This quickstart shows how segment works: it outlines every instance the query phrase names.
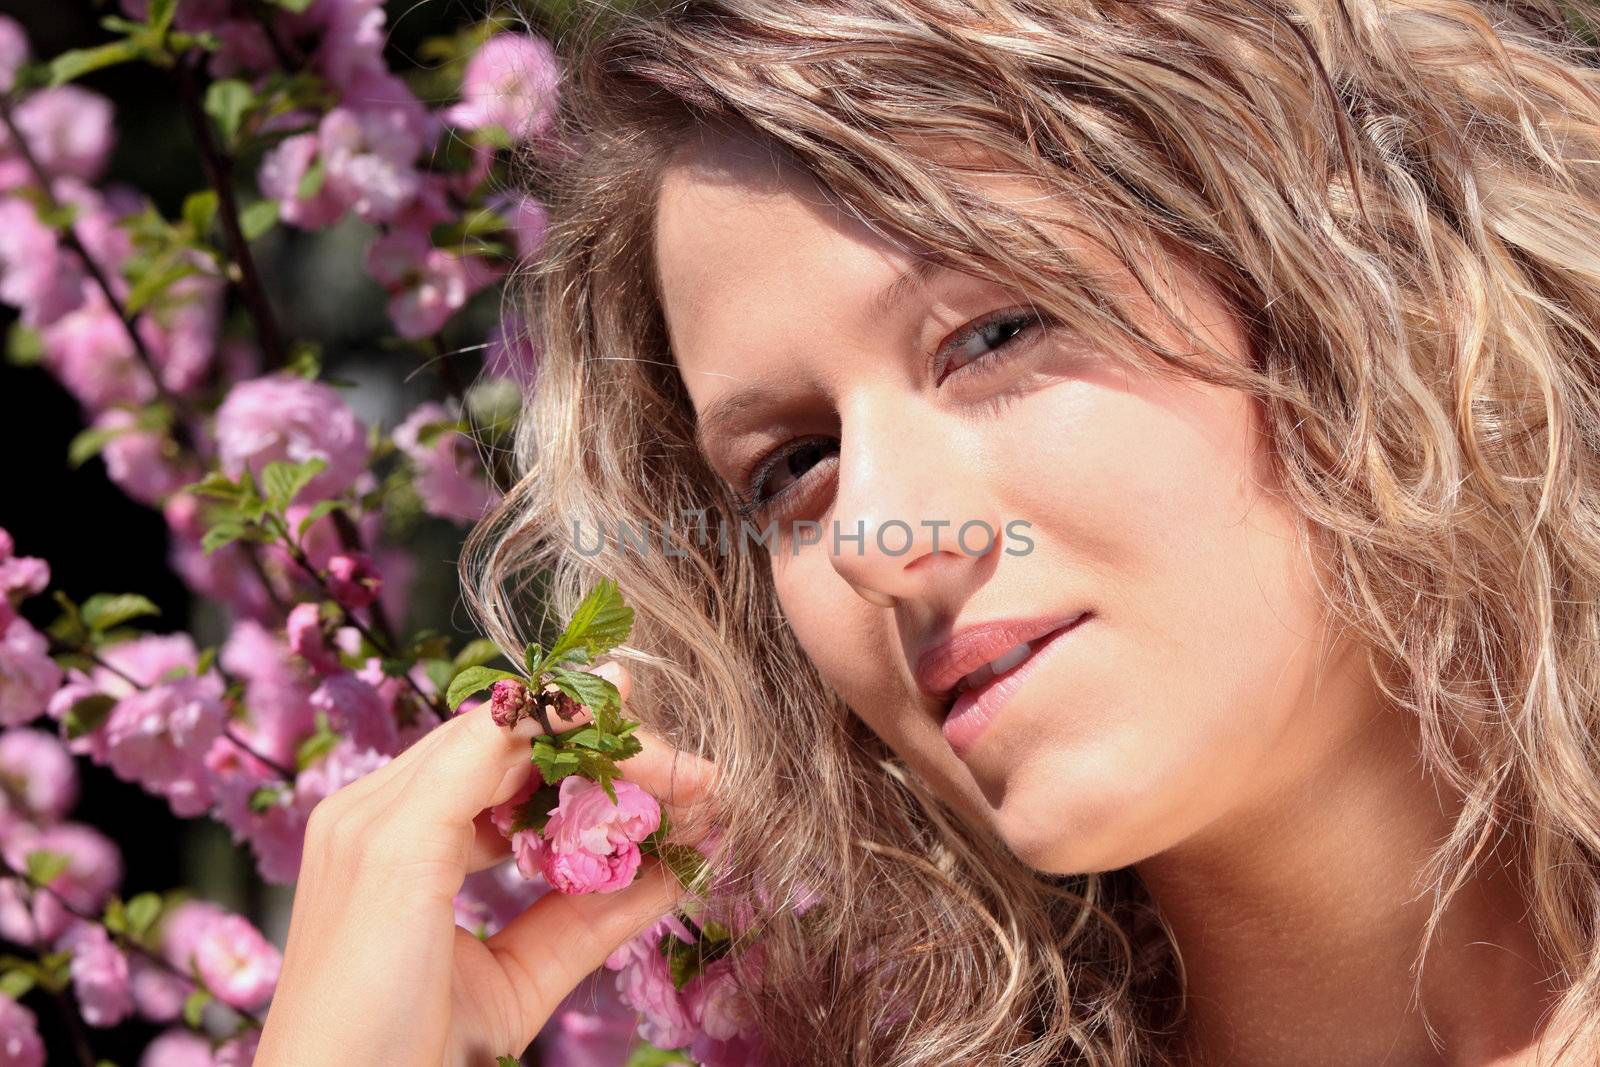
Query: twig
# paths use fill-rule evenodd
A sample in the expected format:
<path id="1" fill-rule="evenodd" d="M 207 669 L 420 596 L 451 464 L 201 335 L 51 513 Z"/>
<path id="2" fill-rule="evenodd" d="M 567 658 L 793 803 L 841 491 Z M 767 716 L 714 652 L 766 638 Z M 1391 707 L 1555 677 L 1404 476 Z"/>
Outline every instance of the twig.
<path id="1" fill-rule="evenodd" d="M 62 228 L 62 238 L 80 258 L 110 307 L 114 310 L 129 336 L 136 357 L 146 371 L 160 399 L 173 409 L 177 417 L 172 427 L 175 438 L 180 445 L 193 449 L 193 442 L 186 419 L 193 416 L 186 403 L 170 391 L 164 381 L 153 355 L 148 349 L 131 316 L 113 292 L 109 280 L 77 235 L 74 221 Z M 29 169 L 50 211 L 57 212 L 63 207 L 55 198 L 48 175 L 33 153 L 31 146 L 15 123 L 9 99 L 0 93 L 0 123 L 4 124 L 13 146 Z"/>
<path id="2" fill-rule="evenodd" d="M 139 682 L 126 672 L 116 667 L 91 649 L 70 647 L 57 644 L 58 649 L 64 652 L 86 656 L 93 664 L 111 673 L 139 691 L 146 691 L 151 687 Z M 225 726 L 224 735 L 237 746 L 274 770 L 287 782 L 294 782 L 297 776 L 296 772 L 286 767 L 274 759 L 260 752 Z"/>
<path id="3" fill-rule="evenodd" d="M 208 116 L 204 112 L 193 68 L 188 58 L 181 58 L 174 66 L 174 74 L 185 111 L 191 124 L 207 175 L 218 196 L 218 217 L 226 234 L 230 255 L 239 270 L 237 289 L 254 322 L 265 360 L 269 368 L 282 367 L 287 361 L 282 336 L 269 300 L 262 285 L 240 222 L 238 207 L 232 188 L 232 161 L 213 138 Z"/>
<path id="4" fill-rule="evenodd" d="M 42 889 L 56 899 L 63 909 L 81 920 L 104 926 L 99 917 L 81 911 L 61 894 L 48 884 L 36 885 L 22 872 L 18 871 L 4 856 L 0 856 L 0 874 L 17 879 L 27 892 L 31 904 L 32 892 Z M 115 939 L 120 948 L 136 953 L 164 971 L 190 982 L 195 982 L 195 977 L 185 972 L 160 955 L 149 950 L 134 940 L 128 939 L 108 929 L 107 934 Z M 230 1009 L 258 1029 L 262 1026 L 262 1020 L 253 1013 L 229 1004 Z M 35 951 L 42 951 L 36 940 Z M 95 1062 L 91 1059 L 88 1064 L 93 1067 Z"/>
<path id="5" fill-rule="evenodd" d="M 352 612 L 339 602 L 325 579 L 294 540 L 288 536 L 288 532 L 286 528 L 281 531 L 283 542 L 287 547 L 291 557 L 318 585 L 326 596 L 337 604 L 342 615 L 356 630 L 386 658 L 395 656 L 395 648 Z M 400 676 L 416 694 L 435 714 L 440 721 L 446 721 L 450 716 L 436 697 L 428 695 L 407 671 Z"/>

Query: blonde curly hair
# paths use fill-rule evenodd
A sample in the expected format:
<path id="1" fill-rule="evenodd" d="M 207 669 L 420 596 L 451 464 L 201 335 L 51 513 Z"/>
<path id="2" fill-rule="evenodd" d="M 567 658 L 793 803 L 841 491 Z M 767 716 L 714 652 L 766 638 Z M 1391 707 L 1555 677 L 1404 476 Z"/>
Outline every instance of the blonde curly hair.
<path id="1" fill-rule="evenodd" d="M 1173 1064 L 1184 991 L 1182 960 L 1131 869 L 1067 876 L 1041 874 L 961 821 L 824 684 L 785 623 L 760 554 L 580 553 L 576 530 L 667 529 L 697 510 L 738 529 L 736 504 L 694 448 L 694 416 L 667 342 L 649 249 L 662 163 L 697 128 L 730 123 L 769 143 L 871 223 L 947 254 L 960 269 L 1006 280 L 1131 364 L 1251 391 L 1266 416 L 1283 493 L 1330 564 L 1323 595 L 1366 645 L 1380 692 L 1419 723 L 1424 762 L 1466 798 L 1452 832 L 1430 861 L 1434 917 L 1491 852 L 1513 849 L 1527 860 L 1530 917 L 1563 982 L 1547 1063 L 1592 1045 L 1600 1020 L 1600 763 L 1600 69 L 1582 14 L 1543 0 L 685 0 L 619 15 L 594 11 L 561 34 L 568 60 L 557 143 L 519 159 L 528 184 L 553 210 L 546 245 L 515 287 L 541 358 L 514 444 L 521 480 L 471 536 L 462 564 L 469 603 L 491 637 L 514 648 L 569 612 L 598 577 L 616 578 L 637 619 L 619 654 L 636 674 L 629 715 L 720 766 L 726 822 L 712 864 L 765 887 L 758 927 L 766 951 L 758 1017 L 768 1042 L 794 1065 Z M 1019 206 L 987 202 L 960 163 L 927 150 L 938 140 L 981 146 L 990 167 L 1059 189 L 1135 271 L 1147 248 L 1202 269 L 1247 326 L 1251 365 L 1209 365 L 1162 346 Z M 823 891 L 824 903 L 797 917 L 801 887 Z"/>

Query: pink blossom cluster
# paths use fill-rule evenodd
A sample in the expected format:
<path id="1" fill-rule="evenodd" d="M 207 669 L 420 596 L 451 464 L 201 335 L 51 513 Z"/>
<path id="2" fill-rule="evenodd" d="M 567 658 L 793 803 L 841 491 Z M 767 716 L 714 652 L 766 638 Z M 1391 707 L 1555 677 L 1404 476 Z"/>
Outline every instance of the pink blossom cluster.
<path id="1" fill-rule="evenodd" d="M 167 909 L 148 955 L 94 920 L 119 891 L 124 867 L 114 842 L 69 815 L 78 796 L 78 758 L 164 799 L 177 818 L 214 818 L 251 852 L 263 880 L 287 885 L 298 873 L 308 816 L 318 800 L 390 761 L 438 723 L 444 682 L 413 654 L 397 655 L 415 559 L 385 539 L 385 495 L 392 475 L 402 475 L 424 513 L 463 526 L 479 520 L 499 495 L 468 431 L 475 408 L 457 399 L 419 403 L 383 438 L 337 390 L 223 326 L 238 274 L 226 256 L 186 247 L 171 263 L 178 274 L 155 292 L 136 292 L 145 254 L 134 233 L 159 212 L 140 190 L 102 181 L 115 143 L 112 101 L 77 84 L 12 91 L 32 52 L 19 22 L 0 14 L 0 90 L 21 138 L 0 127 L 0 301 L 14 308 L 44 367 L 75 399 L 108 477 L 132 499 L 161 510 L 169 533 L 169 564 L 194 593 L 224 607 L 229 628 L 218 649 L 201 649 L 187 633 L 103 634 L 64 650 L 18 611 L 51 581 L 45 560 L 17 555 L 11 536 L 0 529 L 0 937 L 69 956 L 73 996 L 86 1023 L 103 1028 L 134 1018 L 174 1024 L 198 987 L 239 1012 L 258 1012 L 269 1001 L 282 959 L 247 919 L 198 900 Z M 500 147 L 550 151 L 562 68 L 548 41 L 522 33 L 496 32 L 466 60 L 459 102 L 433 110 L 384 63 L 385 13 L 379 0 L 312 0 L 299 12 L 236 0 L 186 0 L 175 7 L 174 29 L 215 38 L 204 73 L 267 92 L 288 54 L 327 92 L 327 105 L 264 114 L 254 133 L 271 142 L 255 175 L 256 188 L 287 226 L 316 231 L 352 217 L 374 230 L 362 261 L 399 337 L 429 343 L 454 316 L 542 247 L 549 219 L 539 201 L 491 180 Z M 489 937 L 546 892 L 616 892 L 632 881 L 662 812 L 646 791 L 618 778 L 615 803 L 595 781 L 567 776 L 547 811 L 529 812 L 538 774 L 520 795 L 490 814 L 513 848 L 505 864 L 468 876 L 454 902 L 458 924 Z M 709 1064 L 762 1062 L 728 959 L 715 960 L 681 989 L 660 983 L 661 937 L 695 934 L 671 917 L 608 961 L 616 983 L 599 971 L 561 1006 L 542 1039 L 549 1064 L 621 1064 L 638 1032 Z M 285 508 L 286 530 L 267 541 L 238 540 L 207 552 L 208 502 L 194 486 L 208 472 L 261 482 L 272 464 L 315 460 L 323 466 Z M 245 1067 L 255 1052 L 251 1029 L 220 1045 L 175 1024 L 149 1045 L 140 1067 Z M 538 361 L 530 324 L 512 313 L 487 336 L 485 373 L 530 388 Z M 0 1063 L 29 1067 L 45 1058 L 32 1010 L 0 994 Z M 440 237 L 467 217 L 502 219 L 499 248 Z M 466 170 L 432 171 L 447 136 L 469 145 Z M 42 888 L 21 874 L 40 853 L 59 858 Z M 118 0 L 123 16 L 145 19 L 149 0 Z M 72 212 L 64 223 L 42 209 L 48 199 Z M 533 813 L 542 831 L 515 826 Z"/>
<path id="2" fill-rule="evenodd" d="M 646 790 L 624 779 L 614 779 L 615 803 L 599 783 L 575 774 L 560 780 L 557 805 L 542 813 L 549 817 L 542 830 L 517 827 L 519 818 L 531 813 L 526 810 L 544 783 L 537 769 L 516 796 L 491 810 L 490 821 L 510 841 L 517 868 L 528 878 L 542 877 L 550 886 L 565 893 L 616 892 L 631 884 L 643 858 L 639 845 L 661 826 L 660 804 Z"/>
<path id="3" fill-rule="evenodd" d="M 124 866 L 115 844 L 93 827 L 67 819 L 80 791 L 76 763 L 59 737 L 41 730 L 14 726 L 0 730 L 0 853 L 9 872 L 28 871 L 30 856 L 58 857 L 58 869 L 37 887 L 10 873 L 0 879 L 0 937 L 41 952 L 66 952 L 74 999 L 84 1022 L 93 1027 L 114 1027 L 134 1016 L 157 1023 L 176 1022 L 198 982 L 220 1002 L 244 1011 L 260 1010 L 270 998 L 282 959 L 277 949 L 246 919 L 207 902 L 191 900 L 175 904 L 162 916 L 153 954 L 125 948 L 95 919 L 120 886 Z M 9 997 L 0 996 L 0 1062 L 25 1066 L 45 1063 L 34 1013 Z M 244 1038 L 225 1044 L 217 1054 L 241 1065 L 249 1062 Z"/>

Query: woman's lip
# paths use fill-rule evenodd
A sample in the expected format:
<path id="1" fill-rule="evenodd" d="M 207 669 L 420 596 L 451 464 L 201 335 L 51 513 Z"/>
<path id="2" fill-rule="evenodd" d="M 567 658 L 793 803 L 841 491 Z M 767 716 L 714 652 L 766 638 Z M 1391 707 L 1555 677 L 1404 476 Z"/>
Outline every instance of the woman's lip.
<path id="1" fill-rule="evenodd" d="M 987 726 L 1003 709 L 1009 699 L 1026 681 L 1039 664 L 1062 646 L 1067 637 L 1092 617 L 1092 613 L 1085 613 L 1073 622 L 1041 638 L 1042 644 L 1032 650 L 1027 658 L 1011 669 L 972 689 L 966 690 L 955 699 L 942 724 L 942 733 L 958 756 L 963 756 L 971 749 Z"/>

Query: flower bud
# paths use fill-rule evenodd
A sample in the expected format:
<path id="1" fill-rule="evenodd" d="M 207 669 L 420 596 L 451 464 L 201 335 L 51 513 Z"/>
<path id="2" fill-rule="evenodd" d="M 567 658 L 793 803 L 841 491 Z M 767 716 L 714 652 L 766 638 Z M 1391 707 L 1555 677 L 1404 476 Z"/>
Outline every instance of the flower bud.
<path id="1" fill-rule="evenodd" d="M 491 689 L 491 716 L 497 724 L 509 728 L 513 726 L 531 711 L 531 701 L 529 692 L 521 682 L 511 679 L 502 679 L 494 683 Z"/>
<path id="2" fill-rule="evenodd" d="M 366 553 L 353 552 L 336 555 L 328 561 L 328 587 L 334 598 L 344 607 L 352 611 L 368 607 L 376 600 L 381 584 L 381 579 L 372 560 Z"/>

